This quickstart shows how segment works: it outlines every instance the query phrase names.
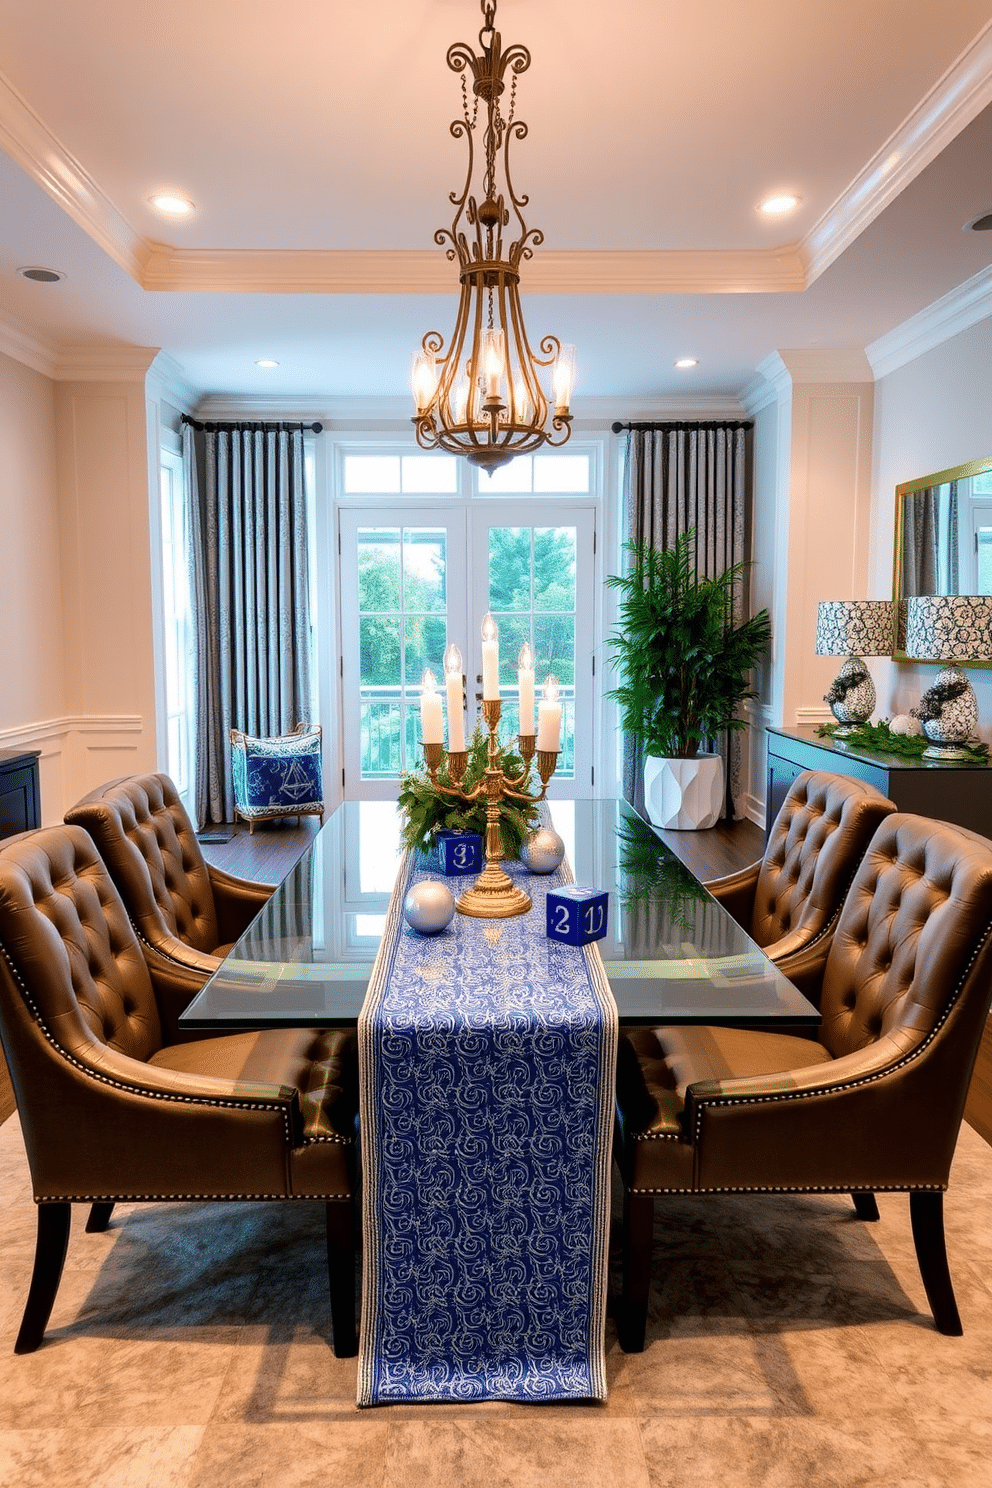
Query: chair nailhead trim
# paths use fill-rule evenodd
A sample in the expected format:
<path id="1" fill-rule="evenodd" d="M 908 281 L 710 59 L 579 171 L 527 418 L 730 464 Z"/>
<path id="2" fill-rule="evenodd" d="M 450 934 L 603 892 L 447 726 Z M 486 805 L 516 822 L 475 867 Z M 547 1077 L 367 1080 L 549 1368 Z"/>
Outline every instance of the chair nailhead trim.
<path id="1" fill-rule="evenodd" d="M 770 1093 L 766 1095 L 715 1097 L 698 1101 L 695 1126 L 695 1141 L 699 1140 L 703 1116 L 708 1107 L 750 1105 L 809 1099 L 843 1089 L 853 1089 L 876 1082 L 918 1059 L 937 1035 L 954 1008 L 973 965 L 988 940 L 992 927 L 991 923 L 977 942 L 948 1004 L 928 1036 L 917 1046 L 901 1059 L 872 1074 L 836 1085 L 825 1085 L 808 1090 Z M 635 1140 L 643 1139 L 639 1135 Z"/>
<path id="2" fill-rule="evenodd" d="M 741 1186 L 710 1186 L 702 1188 L 631 1188 L 629 1192 L 641 1194 L 682 1194 L 689 1195 L 705 1193 L 724 1194 L 751 1193 L 799 1193 L 851 1193 L 850 1185 L 815 1186 L 762 1186 L 745 1185 Z M 947 1184 L 929 1184 L 897 1185 L 867 1182 L 860 1185 L 865 1191 L 880 1192 L 947 1192 Z"/>
<path id="3" fill-rule="evenodd" d="M 245 1193 L 227 1194 L 159 1194 L 115 1195 L 34 1195 L 35 1204 L 64 1202 L 75 1203 L 125 1203 L 193 1201 L 206 1202 L 270 1201 L 327 1202 L 335 1200 L 350 1201 L 353 1196 L 348 1192 L 325 1194 Z"/>
<path id="4" fill-rule="evenodd" d="M 204 1095 L 200 1096 L 149 1090 L 138 1085 L 132 1085 L 92 1070 L 76 1059 L 58 1043 L 45 1024 L 35 1003 L 4 945 L 0 941 L 0 950 L 15 981 L 19 987 L 32 1016 L 46 1039 L 62 1058 L 85 1076 L 98 1082 L 143 1098 L 186 1104 L 236 1109 L 279 1112 L 282 1116 L 288 1146 L 292 1146 L 292 1135 L 289 1114 L 289 1103 L 277 1101 L 257 1101 Z"/>

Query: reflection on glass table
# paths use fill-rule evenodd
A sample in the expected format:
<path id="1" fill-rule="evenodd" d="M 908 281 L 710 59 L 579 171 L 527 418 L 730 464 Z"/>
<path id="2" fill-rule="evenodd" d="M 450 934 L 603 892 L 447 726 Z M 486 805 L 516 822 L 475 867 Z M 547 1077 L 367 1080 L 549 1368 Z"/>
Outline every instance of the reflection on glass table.
<path id="1" fill-rule="evenodd" d="M 816 1026 L 820 1016 L 642 820 L 623 803 L 611 800 L 549 802 L 552 824 L 564 839 L 576 882 L 610 892 L 608 936 L 596 942 L 623 1022 L 718 1022 L 752 1026 Z M 392 802 L 346 802 L 334 812 L 275 894 L 180 1020 L 183 1027 L 196 1030 L 291 1025 L 348 1026 L 357 1020 L 379 944 L 401 853 L 398 814 Z M 548 940 L 548 962 L 583 952 Z M 469 933 L 459 915 L 444 934 Z M 449 881 L 456 895 L 468 882 L 455 878 Z"/>

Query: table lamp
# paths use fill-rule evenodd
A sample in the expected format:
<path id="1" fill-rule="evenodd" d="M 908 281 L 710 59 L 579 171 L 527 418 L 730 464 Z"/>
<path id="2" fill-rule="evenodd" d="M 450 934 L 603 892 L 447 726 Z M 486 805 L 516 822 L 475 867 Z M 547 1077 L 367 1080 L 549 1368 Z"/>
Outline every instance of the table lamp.
<path id="1" fill-rule="evenodd" d="M 978 713 L 977 699 L 970 681 L 957 663 L 971 661 L 992 661 L 992 597 L 971 595 L 915 596 L 906 600 L 906 656 L 912 659 L 951 662 L 939 671 L 932 686 L 921 697 L 919 706 L 914 710 L 930 743 L 923 758 L 951 760 L 969 757 L 965 746 L 977 735 Z"/>
<path id="2" fill-rule="evenodd" d="M 889 600 L 821 601 L 818 606 L 815 654 L 847 657 L 824 699 L 830 706 L 838 725 L 834 737 L 844 737 L 869 720 L 876 704 L 874 684 L 862 658 L 866 656 L 891 656 L 893 648 L 893 603 Z"/>

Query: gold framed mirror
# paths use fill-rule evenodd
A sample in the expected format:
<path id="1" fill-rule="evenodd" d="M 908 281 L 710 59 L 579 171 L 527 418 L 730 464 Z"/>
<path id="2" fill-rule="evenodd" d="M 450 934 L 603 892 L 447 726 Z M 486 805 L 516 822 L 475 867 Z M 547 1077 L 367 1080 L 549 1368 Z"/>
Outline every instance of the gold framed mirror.
<path id="1" fill-rule="evenodd" d="M 907 661 L 905 649 L 905 605 L 901 602 L 912 595 L 939 594 L 992 594 L 992 455 L 896 486 L 895 502 L 893 593 L 896 609 L 896 641 L 893 658 Z M 969 666 L 991 666 L 990 662 L 970 662 Z"/>

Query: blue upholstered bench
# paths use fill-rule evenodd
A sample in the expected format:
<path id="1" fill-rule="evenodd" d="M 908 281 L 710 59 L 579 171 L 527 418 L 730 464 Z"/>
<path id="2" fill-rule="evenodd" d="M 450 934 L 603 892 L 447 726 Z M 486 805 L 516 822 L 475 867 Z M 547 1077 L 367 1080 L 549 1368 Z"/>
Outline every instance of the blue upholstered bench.
<path id="1" fill-rule="evenodd" d="M 235 799 L 235 817 L 248 821 L 252 833 L 255 821 L 270 820 L 285 816 L 319 815 L 322 821 L 324 811 L 321 754 L 321 726 L 299 723 L 291 734 L 267 738 L 255 738 L 235 729 L 231 730 L 233 784 Z"/>

